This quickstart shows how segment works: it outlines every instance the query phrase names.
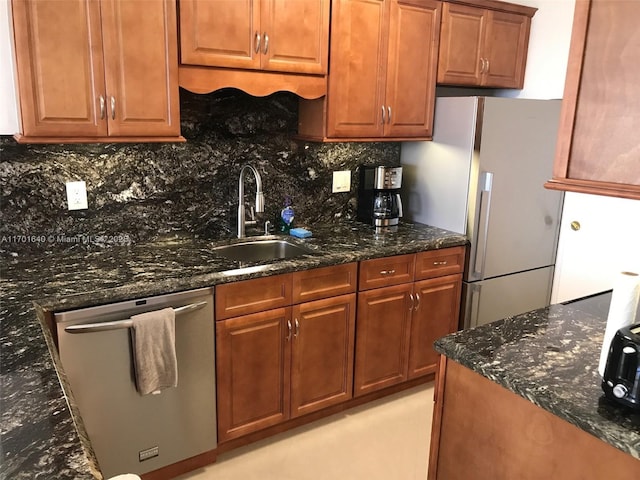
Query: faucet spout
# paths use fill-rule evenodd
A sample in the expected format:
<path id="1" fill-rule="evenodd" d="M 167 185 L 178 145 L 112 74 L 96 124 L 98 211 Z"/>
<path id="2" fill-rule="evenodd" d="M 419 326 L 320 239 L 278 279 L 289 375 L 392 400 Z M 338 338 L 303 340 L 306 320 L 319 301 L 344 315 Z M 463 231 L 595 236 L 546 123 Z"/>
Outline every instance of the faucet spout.
<path id="1" fill-rule="evenodd" d="M 247 170 L 251 171 L 255 178 L 256 188 L 255 211 L 257 213 L 264 212 L 264 198 L 262 188 L 262 180 L 258 171 L 251 165 L 247 164 L 242 167 L 239 178 L 238 195 L 238 210 L 237 233 L 237 238 L 244 238 L 245 234 L 245 228 L 246 222 L 245 218 L 244 195 L 244 184 L 245 174 Z"/>

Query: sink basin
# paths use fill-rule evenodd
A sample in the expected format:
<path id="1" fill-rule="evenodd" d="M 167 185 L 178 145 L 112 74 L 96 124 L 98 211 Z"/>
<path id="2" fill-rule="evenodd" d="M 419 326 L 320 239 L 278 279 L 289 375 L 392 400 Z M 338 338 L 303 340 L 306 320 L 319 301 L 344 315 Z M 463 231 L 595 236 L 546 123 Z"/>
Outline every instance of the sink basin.
<path id="1" fill-rule="evenodd" d="M 311 253 L 308 249 L 285 240 L 252 240 L 234 244 L 221 246 L 213 248 L 213 252 L 230 260 L 245 262 L 250 262 L 269 261 L 279 259 L 289 259 Z"/>

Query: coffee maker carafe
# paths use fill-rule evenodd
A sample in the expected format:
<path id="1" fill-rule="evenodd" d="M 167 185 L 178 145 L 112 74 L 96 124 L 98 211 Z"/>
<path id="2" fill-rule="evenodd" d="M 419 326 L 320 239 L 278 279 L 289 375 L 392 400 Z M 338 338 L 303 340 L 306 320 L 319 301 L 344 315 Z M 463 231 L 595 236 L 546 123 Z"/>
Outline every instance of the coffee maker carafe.
<path id="1" fill-rule="evenodd" d="M 371 224 L 377 228 L 390 228 L 397 227 L 399 219 L 402 215 L 402 204 L 400 196 L 400 191 L 402 179 L 402 167 L 374 166 L 363 166 L 359 167 L 359 184 L 357 218 L 363 222 Z"/>

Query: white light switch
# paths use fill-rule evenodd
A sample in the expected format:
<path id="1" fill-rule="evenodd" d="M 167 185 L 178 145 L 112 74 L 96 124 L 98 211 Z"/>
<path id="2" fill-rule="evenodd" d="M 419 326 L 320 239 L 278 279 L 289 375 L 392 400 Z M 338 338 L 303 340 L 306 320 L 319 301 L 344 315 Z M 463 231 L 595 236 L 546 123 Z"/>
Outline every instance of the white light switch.
<path id="1" fill-rule="evenodd" d="M 66 192 L 67 196 L 68 210 L 76 210 L 87 209 L 88 207 L 86 188 L 86 183 L 83 181 L 74 181 L 72 182 L 66 182 Z"/>
<path id="2" fill-rule="evenodd" d="M 345 171 L 334 171 L 333 174 L 332 193 L 345 192 L 349 192 L 351 184 L 351 173 L 350 169 Z"/>

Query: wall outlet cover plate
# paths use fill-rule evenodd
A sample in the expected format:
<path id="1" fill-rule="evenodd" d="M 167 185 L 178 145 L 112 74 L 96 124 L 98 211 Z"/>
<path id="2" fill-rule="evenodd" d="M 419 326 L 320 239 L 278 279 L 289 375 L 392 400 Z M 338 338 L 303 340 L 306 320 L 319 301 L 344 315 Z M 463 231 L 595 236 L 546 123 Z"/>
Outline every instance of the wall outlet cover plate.
<path id="1" fill-rule="evenodd" d="M 332 193 L 346 192 L 350 192 L 351 182 L 351 173 L 350 169 L 345 171 L 333 171 Z"/>
<path id="2" fill-rule="evenodd" d="M 65 183 L 67 196 L 68 210 L 78 210 L 87 209 L 88 205 L 86 189 L 86 183 L 83 181 L 74 181 Z"/>

